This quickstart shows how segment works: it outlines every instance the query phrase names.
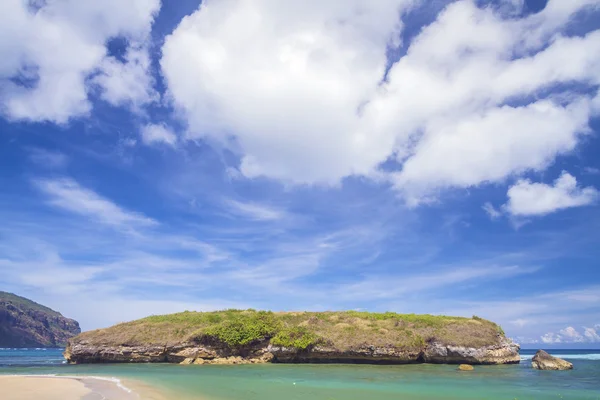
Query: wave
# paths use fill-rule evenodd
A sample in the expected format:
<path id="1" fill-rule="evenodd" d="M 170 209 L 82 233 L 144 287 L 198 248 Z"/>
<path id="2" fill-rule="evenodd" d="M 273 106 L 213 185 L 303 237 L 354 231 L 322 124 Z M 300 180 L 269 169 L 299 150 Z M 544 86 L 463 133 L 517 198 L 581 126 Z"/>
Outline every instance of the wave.
<path id="1" fill-rule="evenodd" d="M 568 359 L 581 360 L 600 360 L 600 353 L 596 353 L 592 354 L 552 354 L 556 357 L 568 360 Z M 530 360 L 532 359 L 534 355 L 521 355 L 520 357 L 522 362 L 523 361 Z"/>
<path id="2" fill-rule="evenodd" d="M 32 348 L 26 347 L 22 348 L 4 347 L 0 347 L 0 351 L 4 350 L 5 351 L 11 351 L 9 350 L 17 351 L 25 351 L 34 350 L 38 351 L 57 350 L 61 350 L 65 348 L 63 347 L 41 348 Z"/>

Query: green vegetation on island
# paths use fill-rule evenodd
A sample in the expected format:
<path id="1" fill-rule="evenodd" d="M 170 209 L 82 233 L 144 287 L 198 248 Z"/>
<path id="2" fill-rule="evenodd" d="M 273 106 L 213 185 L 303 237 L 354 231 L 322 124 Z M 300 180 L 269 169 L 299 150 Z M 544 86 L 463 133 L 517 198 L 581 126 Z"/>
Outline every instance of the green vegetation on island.
<path id="1" fill-rule="evenodd" d="M 237 348 L 267 342 L 274 346 L 293 348 L 303 350 L 316 345 L 331 346 L 343 351 L 367 345 L 378 347 L 391 347 L 407 351 L 423 348 L 426 343 L 436 342 L 448 345 L 478 348 L 497 344 L 505 335 L 497 324 L 478 317 L 469 318 L 426 315 L 348 311 L 340 312 L 277 312 L 246 310 L 226 310 L 215 312 L 185 312 L 168 315 L 152 316 L 135 321 L 116 325 L 110 328 L 87 332 L 77 337 L 75 341 L 114 346 L 126 344 L 130 346 L 162 345 L 166 346 L 188 342 L 215 344 Z"/>

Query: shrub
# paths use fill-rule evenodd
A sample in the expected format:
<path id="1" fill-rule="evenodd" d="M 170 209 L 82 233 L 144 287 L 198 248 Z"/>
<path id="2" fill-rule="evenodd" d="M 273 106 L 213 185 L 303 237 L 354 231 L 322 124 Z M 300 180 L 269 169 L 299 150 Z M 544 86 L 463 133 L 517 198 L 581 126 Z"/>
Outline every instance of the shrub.
<path id="1" fill-rule="evenodd" d="M 208 337 L 213 338 L 232 347 L 246 345 L 261 340 L 269 338 L 276 334 L 280 325 L 272 312 L 266 312 L 262 311 L 251 313 L 230 313 L 227 319 L 206 328 L 199 336 Z"/>
<path id="2" fill-rule="evenodd" d="M 304 350 L 311 346 L 318 344 L 320 339 L 317 335 L 309 331 L 304 327 L 298 326 L 297 327 L 285 328 L 275 335 L 271 340 L 271 344 L 277 346 L 297 348 L 298 349 Z"/>

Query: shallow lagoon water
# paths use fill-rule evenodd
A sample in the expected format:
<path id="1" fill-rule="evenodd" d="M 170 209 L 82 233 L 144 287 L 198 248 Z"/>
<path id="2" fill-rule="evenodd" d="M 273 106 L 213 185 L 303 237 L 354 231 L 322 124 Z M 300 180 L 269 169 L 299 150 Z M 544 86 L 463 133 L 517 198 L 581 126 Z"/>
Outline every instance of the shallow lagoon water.
<path id="1" fill-rule="evenodd" d="M 348 400 L 369 399 L 376 400 L 399 399 L 415 400 L 428 399 L 477 399 L 500 400 L 549 399 L 600 400 L 600 351 L 553 351 L 552 353 L 568 359 L 576 365 L 573 371 L 539 371 L 531 369 L 530 358 L 533 353 L 523 352 L 523 361 L 520 365 L 500 366 L 476 366 L 474 372 L 458 372 L 456 366 L 438 365 L 411 365 L 389 366 L 355 365 L 289 365 L 279 364 L 232 366 L 205 365 L 199 366 L 185 366 L 160 364 L 130 365 L 89 365 L 71 366 L 58 363 L 50 364 L 5 364 L 0 369 L 0 374 L 47 374 L 104 376 L 143 381 L 171 393 L 177 398 L 195 399 L 250 400 L 309 399 L 328 400 L 341 399 Z M 44 362 L 56 357 L 45 353 Z M 0 365 L 4 358 L 0 349 Z M 49 350 L 54 353 L 60 355 L 60 350 Z M 28 359 L 36 358 L 30 352 Z"/>

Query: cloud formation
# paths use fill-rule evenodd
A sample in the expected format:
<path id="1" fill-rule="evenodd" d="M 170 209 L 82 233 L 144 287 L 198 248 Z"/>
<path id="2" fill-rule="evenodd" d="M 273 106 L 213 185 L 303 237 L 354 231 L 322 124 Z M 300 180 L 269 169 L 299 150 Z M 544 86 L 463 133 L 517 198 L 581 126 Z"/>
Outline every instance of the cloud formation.
<path id="1" fill-rule="evenodd" d="M 571 175 L 567 172 L 563 171 L 559 178 L 555 180 L 553 185 L 538 183 L 533 183 L 526 179 L 520 180 L 514 185 L 510 187 L 507 193 L 509 200 L 503 207 L 510 215 L 517 216 L 536 216 L 545 215 L 560 210 L 568 208 L 584 206 L 592 204 L 599 198 L 599 191 L 592 187 L 586 187 L 582 188 L 578 186 L 576 178 Z"/>
<path id="2" fill-rule="evenodd" d="M 175 146 L 177 142 L 177 137 L 175 133 L 164 124 L 148 124 L 144 126 L 140 130 L 142 141 L 146 144 L 158 144 L 163 143 L 171 146 Z"/>
<path id="3" fill-rule="evenodd" d="M 500 218 L 502 216 L 502 212 L 496 209 L 490 202 L 486 202 L 482 207 L 482 208 L 488 215 L 492 220 Z"/>
<path id="4" fill-rule="evenodd" d="M 59 179 L 45 179 L 34 181 L 35 185 L 49 197 L 48 203 L 54 206 L 86 217 L 91 220 L 95 220 L 105 224 L 126 229 L 138 226 L 148 226 L 158 224 L 154 220 L 136 212 L 126 210 L 120 207 L 111 201 L 99 195 L 95 192 L 81 186 L 74 180 L 67 178 L 61 178 Z"/>
<path id="5" fill-rule="evenodd" d="M 541 341 L 546 344 L 585 343 L 600 343 L 600 324 L 598 324 L 593 327 L 584 327 L 584 334 L 582 335 L 578 330 L 571 326 L 569 326 L 561 330 L 557 333 L 550 332 L 542 336 L 541 337 Z"/>
<path id="6" fill-rule="evenodd" d="M 70 118 L 89 114 L 92 107 L 88 94 L 96 87 L 100 89 L 102 98 L 113 104 L 129 104 L 137 106 L 152 101 L 155 97 L 148 69 L 147 40 L 153 20 L 160 7 L 160 0 L 135 0 L 124 2 L 117 0 L 98 1 L 82 0 L 62 0 L 43 2 L 30 2 L 19 0 L 5 0 L 0 5 L 0 103 L 1 112 L 10 119 L 36 121 L 49 121 L 61 124 L 68 122 Z M 123 62 L 108 54 L 107 41 L 119 37 L 125 38 L 127 42 L 126 52 Z"/>
<path id="7" fill-rule="evenodd" d="M 435 199 L 439 191 L 448 188 L 466 188 L 490 182 L 499 182 L 514 174 L 543 170 L 558 156 L 572 151 L 587 132 L 589 119 L 598 111 L 593 102 L 594 94 L 575 95 L 560 84 L 575 82 L 591 90 L 600 83 L 600 31 L 576 37 L 564 36 L 564 28 L 576 13 L 600 3 L 590 0 L 571 2 L 551 0 L 541 13 L 517 18 L 522 2 L 506 2 L 507 8 L 478 7 L 474 1 L 464 0 L 451 3 L 407 45 L 400 42 L 403 18 L 418 4 L 407 0 L 328 2 L 304 2 L 293 4 L 268 1 L 205 1 L 195 13 L 185 18 L 165 41 L 161 65 L 174 103 L 187 119 L 190 138 L 206 137 L 218 140 L 241 155 L 240 172 L 247 177 L 265 176 L 289 183 L 338 183 L 347 176 L 360 175 L 388 179 L 412 206 Z M 399 166 L 397 172 L 382 171 L 380 164 L 392 160 Z M 394 61 L 386 57 L 390 50 L 406 54 Z"/>
<path id="8" fill-rule="evenodd" d="M 229 212 L 235 215 L 258 221 L 264 221 L 279 220 L 285 217 L 287 213 L 277 208 L 260 204 L 243 202 L 229 199 L 225 201 L 225 205 L 228 209 Z"/>

